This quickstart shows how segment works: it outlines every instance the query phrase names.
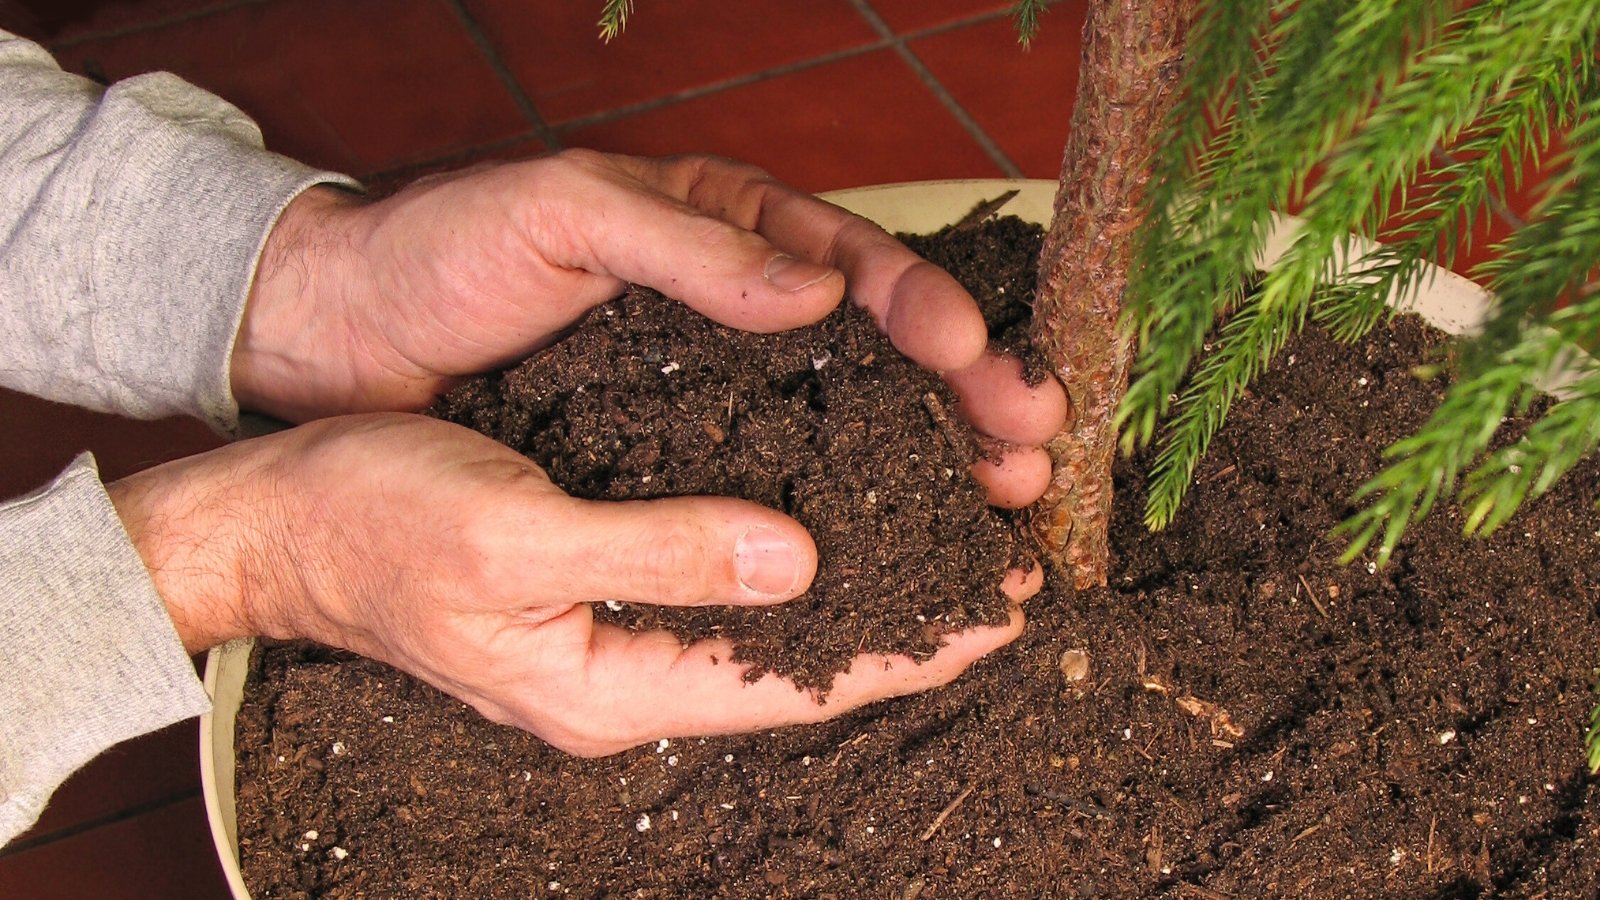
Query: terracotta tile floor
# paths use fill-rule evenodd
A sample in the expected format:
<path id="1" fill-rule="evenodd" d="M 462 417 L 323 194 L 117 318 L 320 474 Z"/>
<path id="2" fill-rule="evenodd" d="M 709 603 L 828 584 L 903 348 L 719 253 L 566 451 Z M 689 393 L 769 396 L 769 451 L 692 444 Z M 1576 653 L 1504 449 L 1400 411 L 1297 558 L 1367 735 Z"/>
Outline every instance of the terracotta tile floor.
<path id="1" fill-rule="evenodd" d="M 648 154 L 703 150 L 745 158 L 806 189 L 820 190 L 887 181 L 1001 175 L 1055 178 L 1076 80 L 1082 4 L 1061 4 L 1027 53 L 1015 46 L 1004 0 L 641 1 L 631 29 L 608 47 L 594 37 L 597 0 L 0 0 L 0 26 L 44 42 L 69 70 L 104 79 L 169 69 L 235 102 L 260 121 L 270 148 L 356 175 L 381 190 L 419 174 L 477 161 L 576 145 Z M 115 749 L 65 785 L 37 829 L 0 853 L 0 897 L 207 898 L 227 896 L 199 803 L 194 724 L 189 722 Z M 0 392 L 0 418 L 13 438 L 0 442 L 0 497 L 20 493 L 47 480 L 78 450 L 93 449 L 108 478 L 213 446 L 217 440 L 193 422 L 131 423 Z"/>

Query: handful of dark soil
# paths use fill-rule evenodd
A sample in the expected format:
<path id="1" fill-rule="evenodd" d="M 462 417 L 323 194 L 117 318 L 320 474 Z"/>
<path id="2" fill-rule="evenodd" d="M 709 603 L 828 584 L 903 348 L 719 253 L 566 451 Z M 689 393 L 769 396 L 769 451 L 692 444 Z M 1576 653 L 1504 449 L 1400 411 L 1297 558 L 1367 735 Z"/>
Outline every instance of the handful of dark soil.
<path id="1" fill-rule="evenodd" d="M 998 589 L 1006 570 L 1020 560 L 1010 520 L 990 506 L 968 470 L 980 451 L 974 435 L 956 414 L 956 398 L 939 379 L 898 354 L 865 313 L 847 302 L 818 325 L 774 335 L 750 334 L 723 327 L 652 291 L 636 288 L 592 314 L 563 342 L 510 370 L 465 384 L 439 402 L 432 413 L 490 436 L 534 459 L 568 493 L 592 500 L 627 500 L 689 495 L 720 495 L 749 499 L 792 516 L 809 529 L 819 549 L 819 572 L 806 595 L 773 608 L 673 608 L 613 603 L 597 608 L 597 616 L 635 628 L 666 628 L 686 642 L 720 635 L 735 645 L 734 663 L 751 664 L 750 679 L 771 671 L 823 692 L 860 652 L 932 656 L 946 633 L 1007 620 L 1010 603 Z"/>

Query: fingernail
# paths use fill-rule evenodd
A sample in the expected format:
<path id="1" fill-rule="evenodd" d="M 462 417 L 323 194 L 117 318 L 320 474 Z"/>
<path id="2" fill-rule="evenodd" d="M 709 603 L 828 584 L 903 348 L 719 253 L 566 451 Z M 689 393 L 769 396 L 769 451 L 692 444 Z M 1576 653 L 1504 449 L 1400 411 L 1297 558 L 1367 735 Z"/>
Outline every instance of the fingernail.
<path id="1" fill-rule="evenodd" d="M 793 589 L 800 573 L 796 550 L 793 544 L 774 529 L 762 525 L 746 531 L 738 540 L 735 549 L 735 565 L 737 576 L 744 587 L 759 594 L 772 596 L 785 594 Z"/>
<path id="2" fill-rule="evenodd" d="M 770 258 L 765 267 L 764 275 L 767 280 L 779 289 L 790 292 L 798 291 L 817 283 L 828 277 L 834 270 L 827 266 L 794 257 L 782 252 Z"/>

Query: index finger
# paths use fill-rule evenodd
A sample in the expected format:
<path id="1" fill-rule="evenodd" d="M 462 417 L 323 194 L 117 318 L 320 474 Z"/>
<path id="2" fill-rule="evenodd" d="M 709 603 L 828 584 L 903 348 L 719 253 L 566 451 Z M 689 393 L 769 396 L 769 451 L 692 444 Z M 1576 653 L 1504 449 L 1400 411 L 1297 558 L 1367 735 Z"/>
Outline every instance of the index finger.
<path id="1" fill-rule="evenodd" d="M 706 640 L 684 647 L 646 633 L 633 633 L 614 626 L 597 626 L 591 646 L 590 683 L 593 697 L 627 698 L 626 702 L 596 713 L 618 728 L 618 750 L 660 738 L 747 732 L 789 725 L 820 722 L 875 701 L 931 689 L 952 681 L 980 658 L 1014 640 L 1024 628 L 1021 609 L 1014 607 L 1007 625 L 975 628 L 947 635 L 947 642 L 933 657 L 919 662 L 907 656 L 863 655 L 856 657 L 848 670 L 835 677 L 832 688 L 821 702 L 812 692 L 799 690 L 791 681 L 770 673 L 752 683 L 744 680 L 745 667 L 731 664 L 732 646 L 727 640 Z"/>

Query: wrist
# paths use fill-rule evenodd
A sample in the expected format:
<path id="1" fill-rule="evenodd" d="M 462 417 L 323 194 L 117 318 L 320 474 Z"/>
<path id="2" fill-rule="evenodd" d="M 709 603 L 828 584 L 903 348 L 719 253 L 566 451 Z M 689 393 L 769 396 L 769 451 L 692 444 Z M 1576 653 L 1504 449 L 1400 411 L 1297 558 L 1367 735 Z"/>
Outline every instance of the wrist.
<path id="1" fill-rule="evenodd" d="M 349 192 L 328 186 L 314 186 L 294 198 L 276 220 L 263 245 L 230 361 L 230 383 L 241 409 L 269 414 L 288 421 L 303 421 L 347 411 L 357 406 L 357 379 L 351 368 L 353 325 L 350 320 L 357 262 L 363 200 Z"/>
<path id="2" fill-rule="evenodd" d="M 283 608 L 283 593 L 272 584 L 281 568 L 273 563 L 268 529 L 262 526 L 268 507 L 245 496 L 242 486 L 265 474 L 261 471 L 244 471 L 239 462 L 216 459 L 234 455 L 226 449 L 159 466 L 107 485 L 107 491 L 126 532 L 144 563 L 188 652 L 195 653 L 237 637 L 262 635 L 292 637 Z M 218 478 L 218 470 L 231 477 Z"/>

